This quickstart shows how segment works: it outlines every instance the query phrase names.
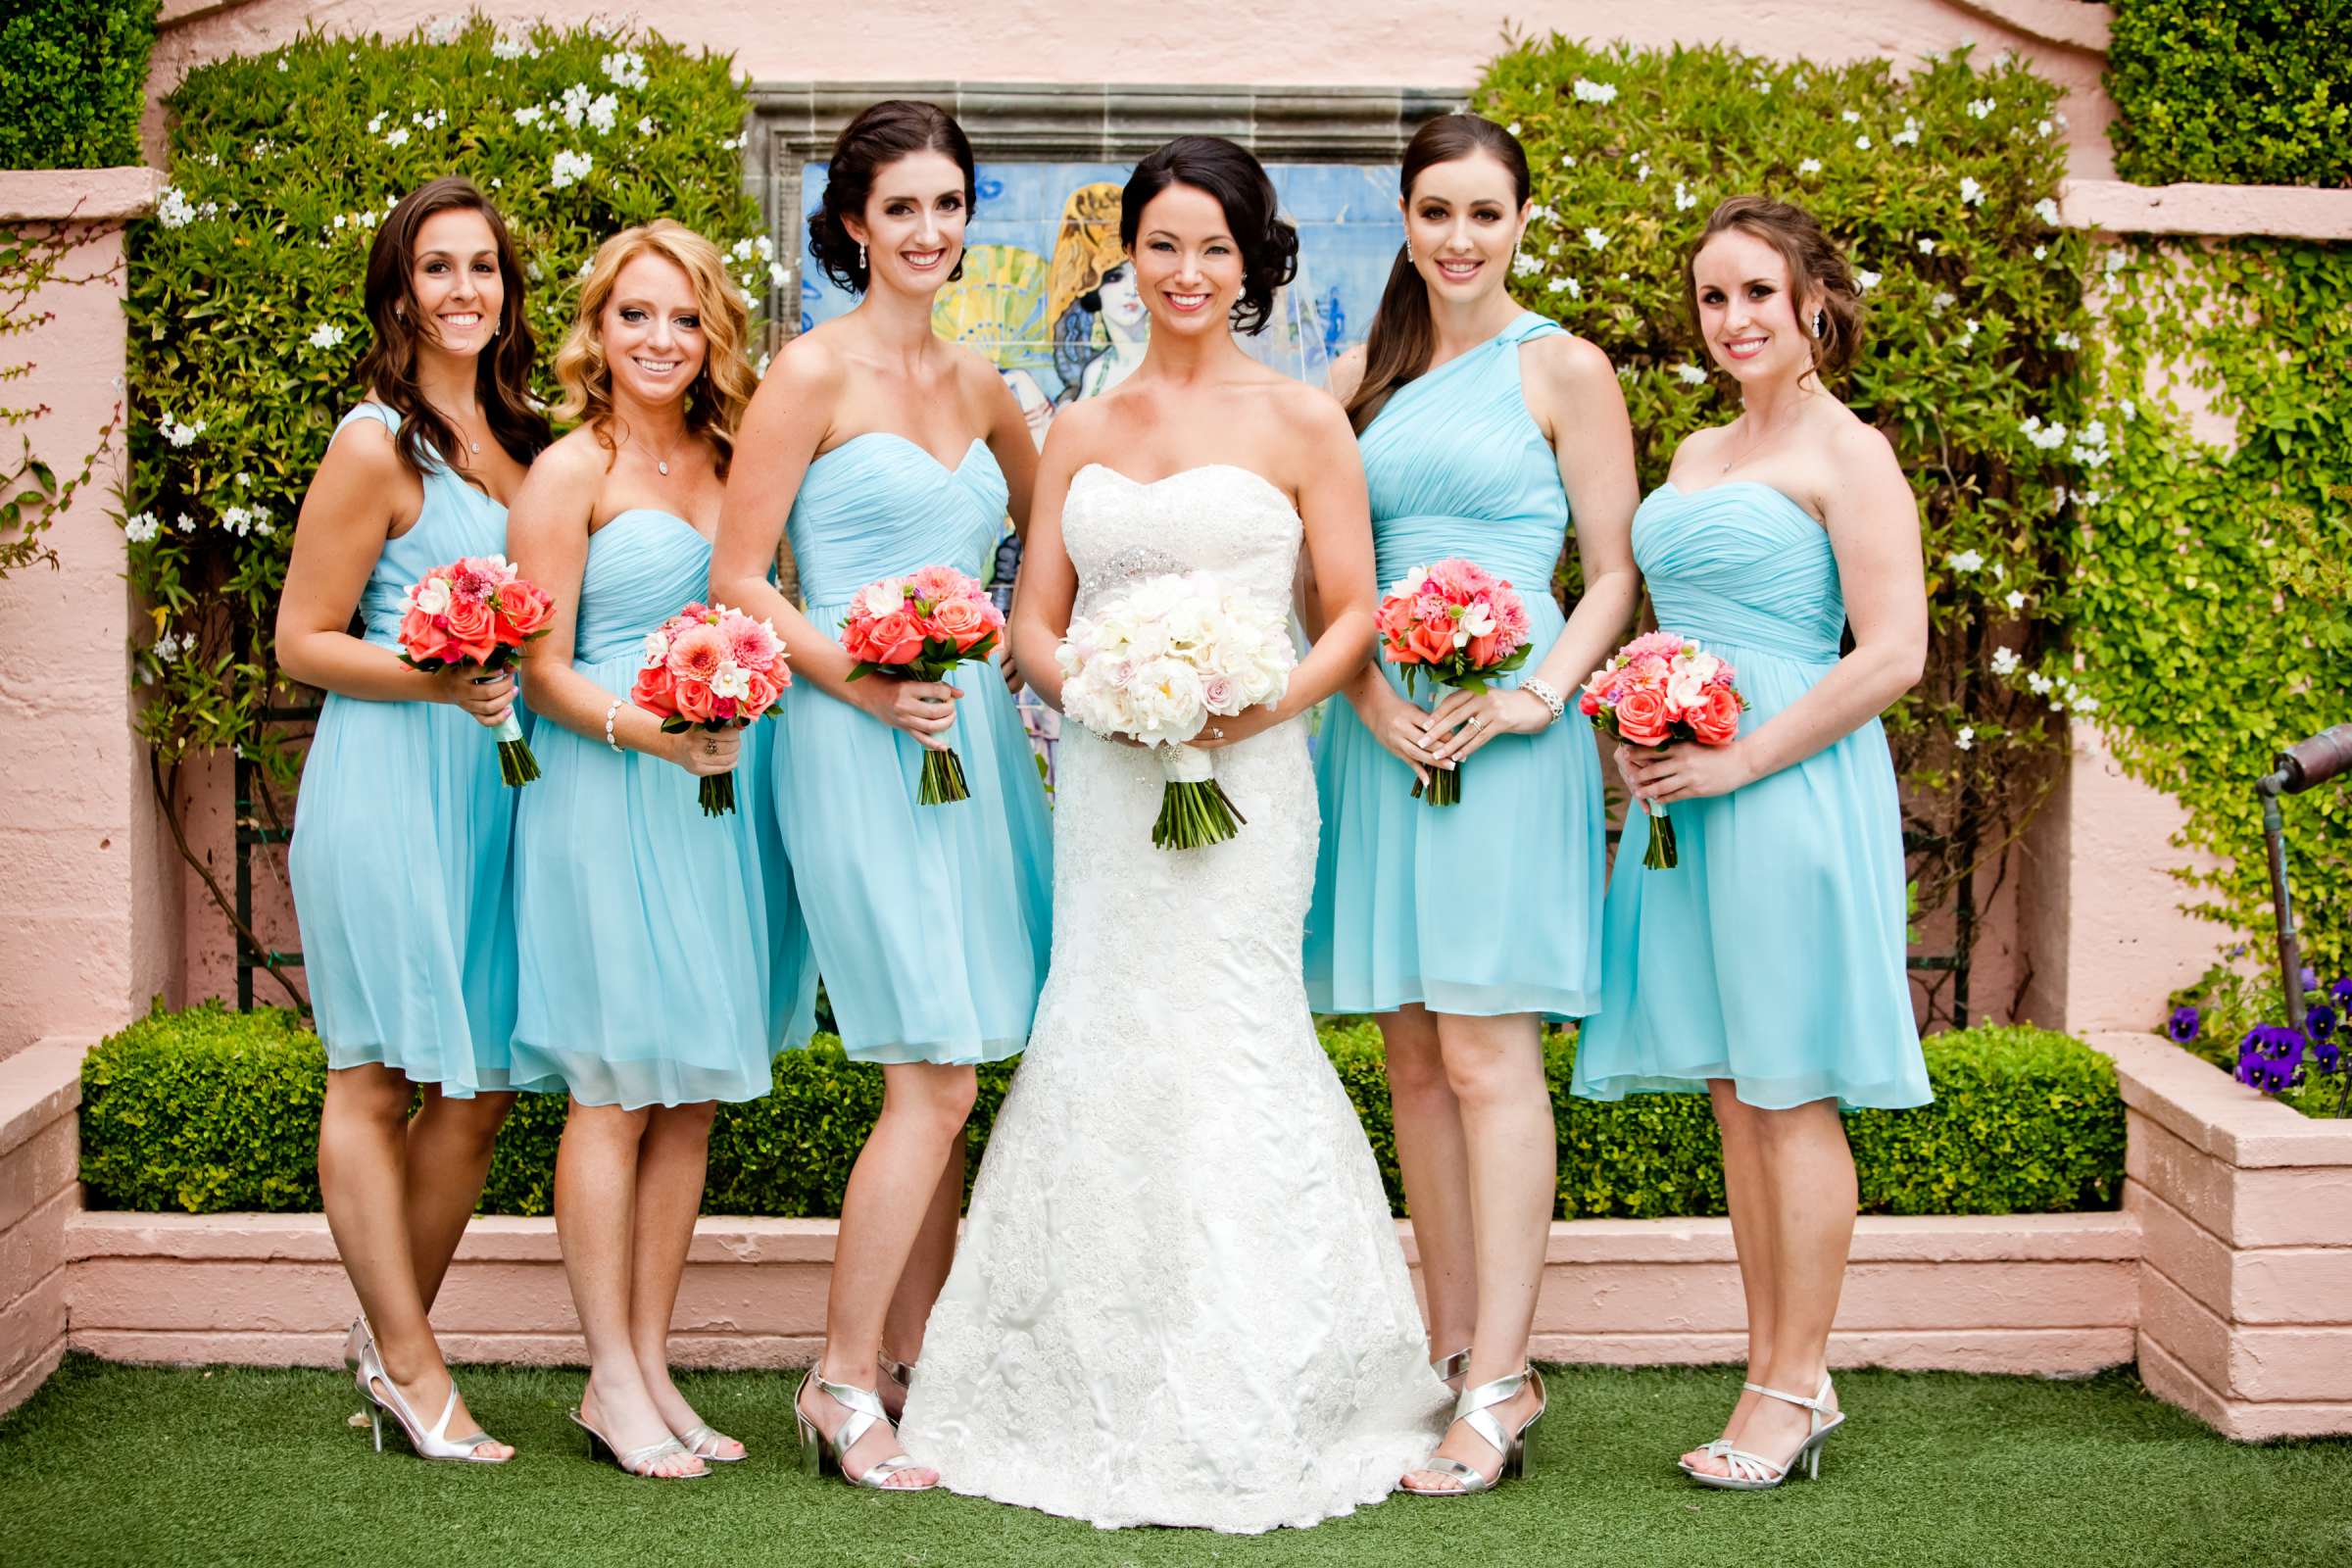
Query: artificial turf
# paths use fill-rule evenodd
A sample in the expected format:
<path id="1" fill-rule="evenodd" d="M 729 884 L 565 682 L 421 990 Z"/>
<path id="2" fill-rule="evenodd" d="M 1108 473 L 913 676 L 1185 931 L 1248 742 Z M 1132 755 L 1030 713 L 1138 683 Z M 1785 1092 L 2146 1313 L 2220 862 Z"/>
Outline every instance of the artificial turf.
<path id="1" fill-rule="evenodd" d="M 1672 1454 L 1712 1433 L 1737 1385 L 1728 1370 L 1555 1368 L 1529 1477 L 1486 1496 L 1441 1503 L 1401 1497 L 1311 1530 L 1242 1539 L 1182 1530 L 1109 1531 L 945 1494 L 887 1497 L 803 1477 L 793 1462 L 789 1374 L 695 1374 L 679 1381 L 706 1418 L 747 1442 L 753 1458 L 695 1483 L 637 1482 L 590 1461 L 564 1413 L 579 1394 L 576 1371 L 462 1368 L 470 1407 L 520 1453 L 505 1468 L 436 1465 L 371 1449 L 348 1383 L 313 1370 L 129 1368 L 74 1357 L 0 1428 L 0 1564 L 483 1565 L 553 1563 L 665 1568 L 1079 1564 L 1621 1565 L 2124 1565 L 2342 1566 L 2352 1562 L 2352 1440 L 2233 1446 L 2149 1396 L 2128 1371 L 2080 1381 L 1853 1371 L 1838 1378 L 1851 1425 L 1827 1446 L 1821 1480 L 1766 1494 L 1702 1494 L 1674 1471 Z"/>

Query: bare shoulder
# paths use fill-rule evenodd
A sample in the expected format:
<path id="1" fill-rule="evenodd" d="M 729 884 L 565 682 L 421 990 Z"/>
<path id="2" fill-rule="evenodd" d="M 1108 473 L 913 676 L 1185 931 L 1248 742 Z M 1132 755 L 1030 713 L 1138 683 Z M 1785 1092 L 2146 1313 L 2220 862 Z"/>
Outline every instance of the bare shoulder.
<path id="1" fill-rule="evenodd" d="M 1327 382 L 1331 396 L 1345 405 L 1361 385 L 1368 363 L 1368 350 L 1366 345 L 1359 344 L 1345 351 L 1330 367 Z"/>
<path id="2" fill-rule="evenodd" d="M 405 468 L 393 430 L 384 420 L 370 416 L 347 419 L 333 434 L 321 464 L 321 472 L 331 469 L 337 476 L 366 481 L 389 480 Z"/>
<path id="3" fill-rule="evenodd" d="M 1900 462 L 1888 437 L 1879 428 L 1858 416 L 1843 405 L 1832 403 L 1817 416 L 1828 456 L 1839 470 L 1875 477 L 1901 474 Z"/>
<path id="4" fill-rule="evenodd" d="M 566 494 L 585 488 L 592 490 L 609 469 L 612 456 L 590 424 L 584 422 L 546 448 L 532 464 L 525 483 L 540 495 Z"/>
<path id="5" fill-rule="evenodd" d="M 838 390 L 847 381 L 848 360 L 824 324 L 791 338 L 775 356 L 761 385 L 779 384 L 801 395 Z"/>
<path id="6" fill-rule="evenodd" d="M 1730 429 L 1729 424 L 1703 428 L 1692 432 L 1679 442 L 1669 464 L 1670 469 L 1681 467 L 1687 461 L 1695 463 L 1704 461 L 1721 446 Z"/>
<path id="7" fill-rule="evenodd" d="M 1342 403 L 1330 392 L 1275 371 L 1268 371 L 1268 380 L 1258 387 L 1269 406 L 1269 410 L 1286 433 L 1309 440 L 1353 439 Z"/>
<path id="8" fill-rule="evenodd" d="M 1046 469 L 1069 474 L 1096 457 L 1104 432 L 1118 412 L 1115 392 L 1101 398 L 1078 400 L 1057 410 L 1050 423 L 1040 463 Z"/>
<path id="9" fill-rule="evenodd" d="M 1589 396 L 1604 390 L 1618 392 L 1616 371 L 1605 352 L 1590 340 L 1571 333 L 1545 333 L 1523 342 L 1520 347 L 1523 374 L 1530 372 L 1548 388 L 1564 394 Z"/>

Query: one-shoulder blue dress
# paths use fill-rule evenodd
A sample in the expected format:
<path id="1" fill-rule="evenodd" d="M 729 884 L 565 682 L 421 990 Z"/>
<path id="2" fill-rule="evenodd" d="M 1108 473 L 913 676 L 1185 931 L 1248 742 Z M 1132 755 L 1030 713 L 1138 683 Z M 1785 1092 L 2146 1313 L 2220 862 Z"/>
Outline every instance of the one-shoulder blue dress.
<path id="1" fill-rule="evenodd" d="M 1601 903 L 1606 864 L 1604 802 L 1596 749 L 1589 727 L 1573 715 L 1537 734 L 1496 736 L 1462 764 L 1460 803 L 1437 808 L 1412 796 L 1413 771 L 1378 742 L 1345 700 L 1327 706 L 1316 772 L 1323 827 L 1304 953 L 1309 1002 L 1318 1011 L 1385 1011 L 1417 1002 L 1442 1014 L 1588 1016 L 1599 1005 Z M 1509 689 L 1540 665 L 1565 625 L 1550 587 L 1571 520 L 1554 451 L 1527 409 L 1520 378 L 1520 344 L 1563 329 L 1529 312 L 1494 338 L 1398 388 L 1360 437 L 1382 591 L 1417 566 L 1459 556 L 1511 582 L 1527 608 L 1533 640 L 1525 665 L 1494 683 Z M 1447 689 L 1421 684 L 1416 701 L 1432 708 Z M 1383 673 L 1401 695 L 1401 675 L 1384 661 Z"/>
<path id="2" fill-rule="evenodd" d="M 964 693 L 948 736 L 961 760 L 971 798 L 936 807 L 916 803 L 922 749 L 911 736 L 802 681 L 785 690 L 771 758 L 774 798 L 815 966 L 850 1057 L 873 1063 L 974 1063 L 1013 1055 L 1024 1047 L 1051 951 L 1051 826 L 1034 755 L 994 655 L 986 664 L 959 664 L 949 679 Z M 808 466 L 786 524 L 809 616 L 819 629 L 838 636 L 858 590 L 880 578 L 941 564 L 980 576 L 1000 535 L 1008 489 L 985 442 L 975 439 L 953 469 L 897 433 L 867 432 L 820 456 Z"/>
<path id="3" fill-rule="evenodd" d="M 772 943 L 763 889 L 756 852 L 757 822 L 745 811 L 711 818 L 699 808 L 699 778 L 670 763 L 543 720 L 534 743 L 544 772 L 520 806 L 514 841 L 520 998 L 513 1052 L 518 1070 L 562 1079 L 578 1102 L 635 1107 L 754 1099 L 768 1091 L 774 1043 L 769 985 Z M 682 608 L 707 597 L 711 544 L 684 519 L 665 511 L 640 507 L 617 514 L 592 533 L 578 593 L 574 669 L 613 696 L 625 696 L 642 665 L 646 636 Z"/>
<path id="4" fill-rule="evenodd" d="M 315 1022 L 331 1070 L 377 1062 L 459 1099 L 483 1091 L 553 1087 L 513 1072 L 508 1050 L 515 1013 L 514 925 L 508 872 L 516 792 L 503 783 L 493 733 L 455 706 L 424 702 L 384 702 L 328 693 L 305 762 L 289 853 L 290 879 Z M 403 594 L 430 568 L 464 557 L 499 554 L 505 542 L 507 509 L 435 460 L 422 480 L 423 503 L 414 526 L 387 541 L 363 590 L 359 608 L 365 641 L 396 651 Z M 364 402 L 336 427 L 368 417 L 397 432 L 400 416 L 384 406 Z"/>
<path id="5" fill-rule="evenodd" d="M 1580 1039 L 1572 1091 L 1601 1101 L 1644 1091 L 1704 1091 L 1708 1079 L 1730 1079 L 1743 1103 L 1781 1109 L 1834 1097 L 1845 1107 L 1908 1108 L 1931 1101 L 1907 980 L 1905 871 L 1895 776 L 1883 727 L 1876 717 L 1810 757 L 1724 796 L 1676 802 L 1669 808 L 1681 861 L 1675 869 L 1646 869 L 1647 817 L 1632 811 L 1620 845 L 1605 908 L 1603 1008 Z M 1750 705 L 1740 728 L 1749 734 L 1804 694 L 1838 662 L 1846 614 L 1837 563 L 1824 526 L 1787 495 L 1758 482 L 1733 480 L 1686 494 L 1669 483 L 1647 497 L 1636 514 L 1632 541 L 1660 625 L 1731 661 Z"/>

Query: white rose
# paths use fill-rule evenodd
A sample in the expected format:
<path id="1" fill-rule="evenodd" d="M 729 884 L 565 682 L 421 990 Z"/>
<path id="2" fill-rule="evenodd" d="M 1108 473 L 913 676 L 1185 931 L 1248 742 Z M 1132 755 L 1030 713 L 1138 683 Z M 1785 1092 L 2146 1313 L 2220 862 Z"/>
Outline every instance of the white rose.
<path id="1" fill-rule="evenodd" d="M 906 593 L 905 585 L 899 579 L 889 578 L 873 584 L 860 592 L 859 606 L 865 612 L 876 617 L 888 615 L 899 611 L 905 603 Z"/>
<path id="2" fill-rule="evenodd" d="M 416 589 L 415 608 L 428 615 L 439 615 L 448 612 L 453 594 L 447 578 L 434 577 L 426 580 Z"/>

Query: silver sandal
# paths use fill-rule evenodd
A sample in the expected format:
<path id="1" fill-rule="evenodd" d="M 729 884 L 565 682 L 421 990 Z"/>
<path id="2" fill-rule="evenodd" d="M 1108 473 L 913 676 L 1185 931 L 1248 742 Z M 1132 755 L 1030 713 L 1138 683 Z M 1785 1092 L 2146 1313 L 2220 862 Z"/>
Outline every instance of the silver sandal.
<path id="1" fill-rule="evenodd" d="M 1465 1424 L 1502 1457 L 1494 1477 L 1445 1455 L 1435 1455 L 1414 1469 L 1451 1477 L 1457 1485 L 1446 1488 L 1417 1488 L 1400 1483 L 1400 1490 L 1414 1495 L 1437 1497 L 1464 1496 L 1491 1490 L 1504 1479 L 1524 1476 L 1527 1469 L 1527 1435 L 1547 1411 L 1547 1396 L 1541 1374 L 1530 1367 L 1464 1392 L 1458 1396 L 1452 1421 Z M 1491 1410 L 1516 1397 L 1532 1379 L 1539 1396 L 1539 1407 L 1515 1432 L 1507 1432 Z"/>
<path id="2" fill-rule="evenodd" d="M 804 1474 L 820 1478 L 829 1467 L 851 1485 L 870 1490 L 921 1493 L 939 1485 L 936 1480 L 924 1486 L 896 1487 L 888 1485 L 891 1478 L 906 1471 L 924 1469 L 903 1452 L 887 1457 L 855 1477 L 847 1470 L 846 1455 L 875 1425 L 889 1422 L 876 1391 L 828 1381 L 812 1366 L 805 1381 L 850 1411 L 833 1434 L 825 1435 L 802 1407 L 797 1391 L 794 1405 Z"/>

